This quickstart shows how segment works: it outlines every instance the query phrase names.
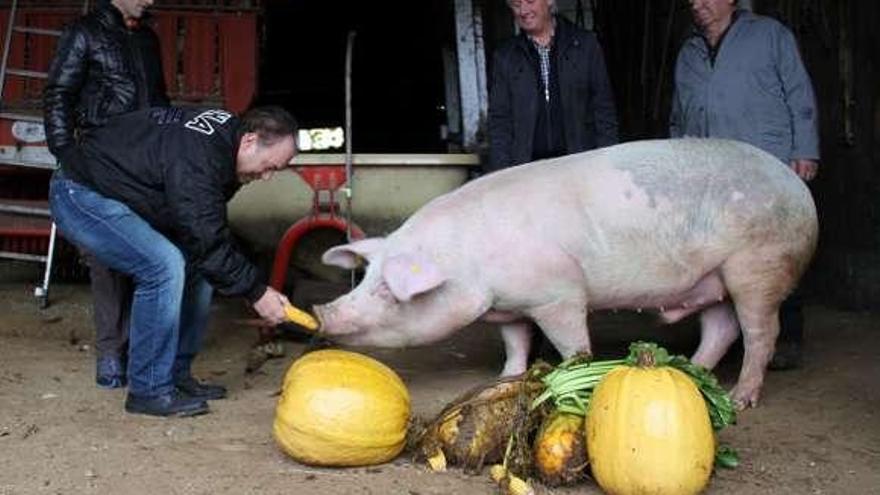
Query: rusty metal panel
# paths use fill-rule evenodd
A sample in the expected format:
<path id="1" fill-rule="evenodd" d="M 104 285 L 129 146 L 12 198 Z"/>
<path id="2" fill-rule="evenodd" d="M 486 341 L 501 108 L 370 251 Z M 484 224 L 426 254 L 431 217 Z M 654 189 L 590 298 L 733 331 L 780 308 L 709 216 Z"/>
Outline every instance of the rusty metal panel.
<path id="1" fill-rule="evenodd" d="M 12 37 L 7 67 L 42 72 L 47 70 L 55 49 L 58 37 L 49 35 L 15 32 Z M 19 7 L 15 24 L 20 27 L 60 30 L 64 25 L 74 19 L 81 12 L 57 5 L 52 8 L 46 7 L 27 9 L 28 2 L 22 2 Z M 4 107 L 23 108 L 39 106 L 45 81 L 40 79 L 28 78 L 7 74 L 3 95 Z M 4 40 L 9 19 L 9 9 L 1 9 L 0 14 L 0 40 Z"/>
<path id="2" fill-rule="evenodd" d="M 160 11 L 155 13 L 154 17 L 155 21 L 153 27 L 159 39 L 164 77 L 169 98 L 175 99 L 181 90 L 178 76 L 179 56 L 179 25 L 181 13 L 177 12 Z"/>
<path id="3" fill-rule="evenodd" d="M 196 10 L 220 12 L 221 11 L 231 11 L 240 12 L 257 10 L 261 8 L 262 0 L 156 0 L 153 9 L 190 10 Z"/>
<path id="4" fill-rule="evenodd" d="M 257 76 L 257 25 L 256 14 L 245 14 L 236 16 L 224 15 L 220 22 L 220 33 L 221 54 L 220 75 L 225 107 L 235 112 L 241 112 L 248 108 L 255 96 Z"/>
<path id="5" fill-rule="evenodd" d="M 24 68 L 35 71 L 46 72 L 54 55 L 58 39 L 56 36 L 18 33 L 19 42 L 24 41 L 25 53 L 25 63 Z M 66 14 L 54 11 L 38 11 L 28 12 L 21 16 L 18 25 L 33 28 L 59 30 L 74 18 L 74 14 Z M 24 98 L 40 107 L 45 81 L 41 79 L 27 78 L 24 84 Z"/>
<path id="6" fill-rule="evenodd" d="M 173 2 L 158 2 L 154 9 L 154 28 L 159 38 L 162 55 L 164 76 L 170 97 L 174 100 L 222 106 L 238 112 L 248 107 L 256 92 L 257 29 L 258 3 L 243 1 L 179 1 Z M 45 72 L 54 54 L 57 37 L 14 32 L 8 67 Z M 28 2 L 22 2 L 17 18 L 16 25 L 59 30 L 83 13 L 73 5 L 83 5 L 78 2 L 49 2 L 54 9 L 40 3 L 38 8 L 28 8 Z M 42 80 L 8 76 L 3 94 L 3 103 L 6 108 L 39 107 L 44 85 Z M 0 8 L 0 40 L 4 39 L 9 10 Z"/>
<path id="7" fill-rule="evenodd" d="M 11 102 L 15 102 L 19 101 L 23 98 L 25 85 L 25 81 L 18 77 L 12 76 L 7 76 L 3 91 L 3 102 L 5 107 Z M 24 64 L 24 58 L 25 49 L 24 44 L 19 38 L 21 34 L 13 34 L 9 52 L 8 67 L 21 68 Z M 0 22 L 2 25 L 3 39 L 5 38 L 9 20 L 9 10 L 3 10 L 0 16 Z"/>
<path id="8" fill-rule="evenodd" d="M 215 84 L 218 64 L 217 23 L 213 16 L 197 14 L 192 14 L 183 18 L 184 43 L 183 48 L 183 89 L 180 96 L 183 100 L 200 101 L 217 94 L 217 89 Z"/>

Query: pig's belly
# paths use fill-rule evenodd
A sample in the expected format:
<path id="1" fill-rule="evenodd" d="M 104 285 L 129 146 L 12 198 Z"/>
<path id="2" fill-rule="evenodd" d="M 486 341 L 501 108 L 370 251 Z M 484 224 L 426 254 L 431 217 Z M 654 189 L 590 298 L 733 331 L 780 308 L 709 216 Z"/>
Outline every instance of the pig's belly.
<path id="1" fill-rule="evenodd" d="M 674 322 L 702 308 L 721 301 L 726 297 L 726 290 L 717 271 L 713 271 L 700 278 L 695 282 L 688 281 L 678 284 L 673 283 L 663 287 L 655 287 L 649 290 L 635 289 L 620 291 L 600 291 L 592 295 L 587 304 L 589 310 L 621 309 L 626 310 L 658 310 L 667 322 Z M 509 309 L 500 310 L 494 308 L 480 317 L 482 321 L 493 323 L 508 323 L 523 320 L 529 308 Z"/>
<path id="2" fill-rule="evenodd" d="M 525 317 L 522 312 L 514 311 L 490 310 L 480 317 L 481 321 L 492 323 L 502 323 L 500 324 L 515 322 L 523 320 Z"/>
<path id="3" fill-rule="evenodd" d="M 683 311 L 687 314 L 703 307 L 722 301 L 726 296 L 726 290 L 718 272 L 713 271 L 694 282 L 686 281 L 647 288 L 638 287 L 634 288 L 614 291 L 599 291 L 587 302 L 590 310 L 617 309 L 631 309 L 635 310 L 650 309 L 656 309 L 664 313 L 668 313 L 668 317 L 677 319 L 675 312 Z"/>

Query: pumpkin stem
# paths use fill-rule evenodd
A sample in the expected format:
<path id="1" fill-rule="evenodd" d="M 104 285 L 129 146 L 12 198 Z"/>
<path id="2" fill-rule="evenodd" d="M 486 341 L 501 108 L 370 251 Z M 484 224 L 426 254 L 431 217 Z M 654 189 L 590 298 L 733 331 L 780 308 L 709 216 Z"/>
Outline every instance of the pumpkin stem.
<path id="1" fill-rule="evenodd" d="M 640 349 L 637 354 L 636 365 L 643 368 L 647 367 L 650 368 L 655 366 L 656 362 L 656 358 L 654 352 L 648 349 Z"/>
<path id="2" fill-rule="evenodd" d="M 669 356 L 667 351 L 655 343 L 639 341 L 630 345 L 630 354 L 626 360 L 629 365 L 638 367 L 647 368 L 663 366 L 667 365 L 669 361 Z"/>

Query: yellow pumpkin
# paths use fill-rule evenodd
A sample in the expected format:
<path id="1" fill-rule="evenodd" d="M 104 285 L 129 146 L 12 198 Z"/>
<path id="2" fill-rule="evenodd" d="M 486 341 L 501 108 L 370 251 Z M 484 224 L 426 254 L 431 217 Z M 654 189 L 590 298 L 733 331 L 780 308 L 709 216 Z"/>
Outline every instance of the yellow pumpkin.
<path id="1" fill-rule="evenodd" d="M 705 489 L 712 471 L 715 451 L 715 439 L 706 404 L 698 388 L 685 373 L 670 367 L 653 367 L 653 362 L 644 363 L 640 358 L 640 366 L 621 366 L 608 373 L 595 389 L 589 407 L 586 422 L 587 450 L 594 478 L 603 490 L 612 495 L 687 495 L 699 493 Z"/>
<path id="2" fill-rule="evenodd" d="M 410 415 L 410 399 L 406 387 L 395 372 L 375 359 L 356 353 L 332 349 L 312 352 L 294 362 L 284 377 L 282 392 L 277 405 L 273 431 L 275 438 L 281 449 L 298 461 L 306 464 L 326 466 L 359 466 L 377 464 L 389 461 L 399 454 L 405 445 L 407 426 Z"/>

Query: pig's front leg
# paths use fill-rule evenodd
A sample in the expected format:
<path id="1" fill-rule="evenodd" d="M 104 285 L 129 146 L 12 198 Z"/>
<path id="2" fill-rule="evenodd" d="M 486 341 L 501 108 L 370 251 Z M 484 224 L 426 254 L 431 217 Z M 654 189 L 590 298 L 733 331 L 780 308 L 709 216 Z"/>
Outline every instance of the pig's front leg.
<path id="1" fill-rule="evenodd" d="M 529 311 L 531 316 L 564 359 L 571 357 L 577 354 L 591 354 L 591 345 L 587 322 L 587 307 L 585 301 L 578 299 L 557 302 L 539 307 Z"/>
<path id="2" fill-rule="evenodd" d="M 502 338 L 505 346 L 506 360 L 504 367 L 501 373 L 502 377 L 514 376 L 519 375 L 525 372 L 527 368 L 527 361 L 531 343 L 532 328 L 531 322 L 525 321 L 516 321 L 518 322 L 503 323 L 501 327 Z"/>

